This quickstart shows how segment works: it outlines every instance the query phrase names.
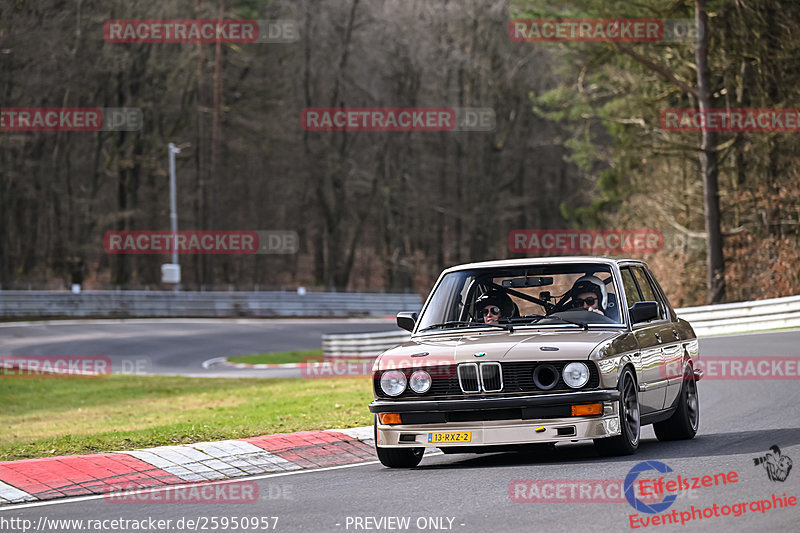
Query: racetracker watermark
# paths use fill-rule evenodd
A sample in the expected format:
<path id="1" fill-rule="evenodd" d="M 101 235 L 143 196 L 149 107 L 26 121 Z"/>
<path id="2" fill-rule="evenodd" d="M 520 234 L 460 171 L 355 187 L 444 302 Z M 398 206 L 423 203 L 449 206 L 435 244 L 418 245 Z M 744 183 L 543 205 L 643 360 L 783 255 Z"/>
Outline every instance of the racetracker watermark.
<path id="1" fill-rule="evenodd" d="M 253 481 L 243 481 L 241 482 L 222 482 L 171 487 L 154 487 L 144 488 L 131 484 L 122 484 L 113 486 L 109 491 L 104 493 L 104 498 L 108 503 L 121 504 L 251 504 L 259 501 L 259 485 Z"/>
<path id="2" fill-rule="evenodd" d="M 508 488 L 509 499 L 516 503 L 623 503 L 627 501 L 625 494 L 625 480 L 597 479 L 556 479 L 550 480 L 518 479 L 511 482 Z M 662 496 L 654 492 L 648 492 L 636 485 L 633 489 L 637 498 L 644 502 L 655 503 L 661 501 Z M 680 496 L 688 498 L 696 498 L 695 489 L 683 488 Z M 641 484 L 655 480 L 641 480 Z M 676 492 L 678 488 L 671 488 L 669 492 Z"/>
<path id="3" fill-rule="evenodd" d="M 301 376 L 305 378 L 319 378 L 342 377 L 367 376 L 372 374 L 373 359 L 358 360 L 351 359 L 319 361 L 314 359 L 304 359 L 301 368 Z"/>
<path id="4" fill-rule="evenodd" d="M 0 133 L 35 131 L 45 132 L 62 131 L 137 131 L 141 129 L 143 122 L 143 115 L 141 109 L 137 108 L 66 108 L 44 107 L 5 107 L 0 109 Z"/>
<path id="5" fill-rule="evenodd" d="M 509 22 L 508 30 L 511 40 L 519 42 L 690 42 L 695 42 L 697 33 L 694 19 L 617 18 L 605 19 L 584 18 L 566 19 L 557 19 L 514 19 Z"/>
<path id="6" fill-rule="evenodd" d="M 380 371 L 374 367 L 375 357 L 364 358 L 364 356 L 355 355 L 351 357 L 345 356 L 339 356 L 321 361 L 317 358 L 312 357 L 304 358 L 301 367 L 302 377 L 311 378 L 365 376 L 374 375 L 378 378 L 382 373 L 394 370 L 404 371 L 408 380 L 418 370 L 426 372 L 431 380 L 442 379 L 450 379 L 456 375 L 456 367 L 452 360 L 444 361 L 437 358 L 430 359 L 388 358 L 382 361 Z"/>
<path id="7" fill-rule="evenodd" d="M 43 379 L 66 378 L 102 378 L 107 377 L 113 372 L 122 374 L 139 375 L 146 375 L 150 367 L 150 358 L 142 357 L 115 359 L 112 366 L 112 360 L 106 356 L 62 356 L 34 355 L 30 356 L 20 355 L 2 355 L 0 359 L 0 378 L 13 379 Z"/>
<path id="8" fill-rule="evenodd" d="M 239 44 L 250 43 L 290 43 L 299 40 L 299 24 L 293 20 L 202 20 L 180 19 L 163 20 L 149 19 L 117 19 L 107 21 L 103 28 L 104 39 L 110 43 L 235 43 Z"/>
<path id="9" fill-rule="evenodd" d="M 800 109 L 795 108 L 777 109 L 757 109 L 753 108 L 731 109 L 716 109 L 704 111 L 686 108 L 682 109 L 672 108 L 661 111 L 660 116 L 660 125 L 663 131 L 678 132 L 697 132 L 701 131 L 724 132 L 780 132 L 795 133 L 800 131 Z"/>
<path id="10" fill-rule="evenodd" d="M 174 232 L 166 231 L 107 231 L 104 236 L 104 250 L 110 254 L 158 254 L 175 252 L 179 254 L 295 254 L 299 249 L 299 237 L 295 231 L 252 231 L 248 230 L 218 231 L 188 230 Z"/>
<path id="11" fill-rule="evenodd" d="M 554 229 L 542 230 L 530 229 L 510 231 L 508 238 L 509 251 L 516 253 L 527 253 L 540 255 L 553 254 L 603 254 L 654 253 L 660 251 L 664 245 L 664 236 L 660 231 L 651 229 L 582 230 Z"/>
<path id="12" fill-rule="evenodd" d="M 717 356 L 704 356 L 694 361 L 694 370 L 703 370 L 702 380 L 800 380 L 800 357 L 794 356 L 727 357 Z M 685 379 L 690 379 L 692 375 L 683 373 L 684 364 L 682 360 L 668 361 L 661 367 L 662 376 L 667 379 L 678 378 L 683 375 Z"/>
<path id="13" fill-rule="evenodd" d="M 339 131 L 362 132 L 369 131 L 374 132 L 433 131 L 493 131 L 496 123 L 494 110 L 490 108 L 443 108 L 306 108 L 301 111 L 301 127 L 307 131 L 324 132 Z"/>

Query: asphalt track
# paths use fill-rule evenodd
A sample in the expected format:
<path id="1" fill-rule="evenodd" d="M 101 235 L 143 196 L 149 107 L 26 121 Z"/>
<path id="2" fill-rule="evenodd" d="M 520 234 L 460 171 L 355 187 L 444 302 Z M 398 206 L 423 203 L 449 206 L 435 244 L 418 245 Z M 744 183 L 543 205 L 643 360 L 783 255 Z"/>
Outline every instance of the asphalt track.
<path id="1" fill-rule="evenodd" d="M 784 496 L 800 498 L 800 466 L 796 465 L 784 482 L 770 481 L 764 468 L 753 463 L 774 444 L 796 464 L 800 459 L 800 388 L 797 380 L 704 380 L 698 384 L 701 406 L 700 432 L 691 442 L 657 442 L 651 427 L 644 428 L 639 452 L 631 457 L 600 459 L 589 442 L 570 443 L 539 454 L 504 453 L 481 455 L 428 455 L 417 469 L 391 471 L 374 462 L 344 467 L 253 477 L 232 483 L 258 483 L 260 500 L 252 504 L 178 504 L 172 503 L 118 504 L 96 496 L 14 506 L 0 510 L 0 531 L 21 531 L 21 523 L 10 519 L 26 519 L 40 531 L 233 531 L 222 527 L 223 518 L 278 517 L 275 531 L 455 531 L 464 532 L 523 531 L 798 531 L 800 506 L 771 509 L 750 503 Z M 684 525 L 656 525 L 631 527 L 631 516 L 648 517 L 655 516 L 638 512 L 626 501 L 581 503 L 514 501 L 516 486 L 529 487 L 532 479 L 543 489 L 546 480 L 562 480 L 564 484 L 595 480 L 623 480 L 633 467 L 646 460 L 663 462 L 674 471 L 665 475 L 666 480 L 736 472 L 736 482 L 681 492 L 677 500 L 661 514 L 693 515 Z M 194 343 L 193 338 L 204 328 L 182 337 L 165 334 L 173 326 L 153 329 L 162 336 L 132 335 L 126 337 L 129 353 L 150 354 L 164 369 L 197 364 L 209 353 L 219 354 L 227 338 L 232 350 L 247 347 L 236 334 L 240 327 L 234 323 Z M 784 332 L 711 338 L 701 340 L 702 356 L 800 356 L 800 331 Z M 108 339 L 86 337 L 94 326 L 74 328 L 76 346 L 86 349 L 112 346 Z M 40 344 L 28 343 L 26 349 L 67 351 L 59 341 L 49 337 Z M 62 527 L 48 520 L 84 519 L 83 527 Z M 157 522 L 115 525 L 109 520 L 147 521 L 172 520 L 160 529 Z M 715 503 L 720 516 L 697 518 L 692 509 L 713 511 Z M 273 518 L 248 531 L 273 531 Z M 748 504 L 745 513 L 734 517 L 735 504 Z M 200 346 L 211 337 L 218 338 L 216 346 Z M 304 347 L 309 340 L 302 334 L 295 347 Z M 375 329 L 388 329 L 385 322 Z M 725 508 L 733 514 L 721 516 Z M 89 519 L 106 521 L 89 524 Z"/>
<path id="2" fill-rule="evenodd" d="M 19 324 L 12 323 L 0 324 L 0 355 L 52 356 L 106 356 L 110 358 L 113 372 L 135 372 L 139 373 L 207 377 L 280 377 L 300 376 L 300 370 L 293 369 L 241 370 L 215 364 L 203 366 L 204 361 L 226 356 L 320 348 L 322 335 L 326 333 L 354 333 L 386 331 L 396 327 L 394 319 L 204 319 L 57 321 Z"/>

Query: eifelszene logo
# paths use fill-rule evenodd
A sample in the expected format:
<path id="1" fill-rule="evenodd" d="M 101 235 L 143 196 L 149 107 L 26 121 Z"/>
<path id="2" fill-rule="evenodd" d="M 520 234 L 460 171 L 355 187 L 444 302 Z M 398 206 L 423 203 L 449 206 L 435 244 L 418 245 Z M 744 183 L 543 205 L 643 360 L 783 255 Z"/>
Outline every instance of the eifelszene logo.
<path id="1" fill-rule="evenodd" d="M 655 503 L 646 503 L 637 497 L 634 492 L 634 484 L 641 473 L 651 470 L 655 470 L 663 474 L 673 471 L 668 465 L 658 461 L 645 461 L 634 466 L 627 475 L 624 482 L 624 493 L 627 500 L 636 510 L 652 514 L 659 513 L 667 509 L 673 504 L 677 497 L 675 494 L 666 494 L 662 501 Z"/>
<path id="2" fill-rule="evenodd" d="M 642 462 L 634 466 L 629 472 L 624 481 L 624 494 L 629 504 L 638 511 L 650 514 L 657 514 L 669 508 L 676 500 L 679 493 L 685 491 L 730 484 L 738 482 L 738 474 L 733 471 L 716 473 L 712 475 L 690 476 L 677 475 L 677 479 L 669 480 L 662 476 L 657 479 L 639 479 L 640 474 L 653 470 L 661 474 L 673 473 L 673 469 L 664 463 L 652 460 Z M 639 492 L 644 497 L 665 494 L 660 502 L 645 501 L 637 496 L 633 489 L 638 482 Z"/>

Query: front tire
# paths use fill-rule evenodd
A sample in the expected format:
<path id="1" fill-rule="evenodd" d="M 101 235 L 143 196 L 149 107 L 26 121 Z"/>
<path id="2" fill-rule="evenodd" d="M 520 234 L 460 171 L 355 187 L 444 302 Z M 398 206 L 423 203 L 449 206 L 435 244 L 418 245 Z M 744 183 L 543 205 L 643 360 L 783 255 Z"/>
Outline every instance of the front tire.
<path id="1" fill-rule="evenodd" d="M 374 417 L 374 436 L 376 453 L 381 463 L 385 466 L 391 468 L 411 468 L 415 467 L 421 462 L 424 452 L 424 448 L 382 448 L 378 446 L 377 431 L 377 417 Z"/>
<path id="2" fill-rule="evenodd" d="M 611 456 L 632 455 L 638 448 L 641 428 L 637 386 L 631 367 L 626 367 L 621 375 L 618 387 L 620 394 L 618 411 L 620 416 L 620 435 L 593 440 L 598 453 L 603 456 Z"/>
<path id="3" fill-rule="evenodd" d="M 679 397 L 677 409 L 669 419 L 653 424 L 657 439 L 661 441 L 684 440 L 692 439 L 696 435 L 699 425 L 699 400 L 696 381 L 691 365 L 686 364 L 684 368 L 683 381 Z"/>

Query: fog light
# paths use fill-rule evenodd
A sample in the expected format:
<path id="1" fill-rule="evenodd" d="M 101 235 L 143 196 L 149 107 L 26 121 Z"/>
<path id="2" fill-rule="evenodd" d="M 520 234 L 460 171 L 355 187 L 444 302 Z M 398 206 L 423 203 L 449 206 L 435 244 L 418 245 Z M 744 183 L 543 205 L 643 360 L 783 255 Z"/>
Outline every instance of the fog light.
<path id="1" fill-rule="evenodd" d="M 397 413 L 381 413 L 378 415 L 381 424 L 389 425 L 402 424 L 401 414 Z"/>
<path id="2" fill-rule="evenodd" d="M 596 403 L 594 404 L 572 405 L 571 408 L 571 416 L 587 416 L 598 415 L 602 414 L 603 408 L 603 403 Z"/>

